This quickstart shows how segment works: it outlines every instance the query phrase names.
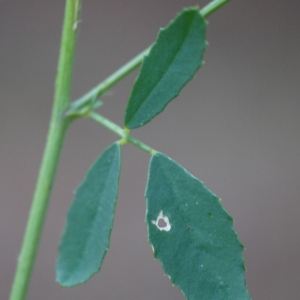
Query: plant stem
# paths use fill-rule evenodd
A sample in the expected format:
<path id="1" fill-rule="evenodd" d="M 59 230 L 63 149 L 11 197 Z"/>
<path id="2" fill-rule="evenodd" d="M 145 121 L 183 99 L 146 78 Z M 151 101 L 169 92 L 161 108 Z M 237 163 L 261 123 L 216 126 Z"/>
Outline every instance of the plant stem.
<path id="1" fill-rule="evenodd" d="M 148 55 L 151 49 L 151 46 L 139 54 L 134 58 L 119 69 L 98 85 L 92 89 L 80 98 L 73 102 L 73 105 L 78 106 L 83 106 L 86 104 L 88 105 L 91 101 L 95 100 L 101 96 L 113 86 L 130 73 L 140 66 L 144 58 L 144 56 Z M 204 7 L 204 8 L 200 10 L 200 14 L 205 18 L 207 17 L 231 0 L 214 0 Z"/>
<path id="2" fill-rule="evenodd" d="M 115 133 L 121 137 L 121 138 L 125 139 L 127 138 L 127 134 L 125 130 L 118 125 L 101 115 L 95 112 L 90 112 L 89 117 Z"/>
<path id="3" fill-rule="evenodd" d="M 211 2 L 202 9 L 201 10 L 200 12 L 203 17 L 206 18 L 214 12 L 230 1 L 231 0 L 215 0 Z"/>
<path id="4" fill-rule="evenodd" d="M 150 50 L 150 47 L 139 54 L 134 58 L 127 63 L 102 82 L 87 93 L 80 98 L 75 101 L 76 105 L 84 105 L 85 103 L 89 103 L 90 101 L 98 98 L 127 75 L 139 67 L 144 57 L 144 56 L 148 54 Z"/>
<path id="5" fill-rule="evenodd" d="M 157 151 L 153 149 L 139 140 L 134 138 L 133 137 L 129 135 L 129 131 L 126 131 L 128 130 L 122 128 L 116 124 L 99 114 L 94 112 L 90 112 L 89 116 L 90 118 L 104 126 L 114 132 L 122 138 L 121 142 L 119 143 L 124 144 L 128 142 L 133 144 L 144 151 L 151 155 L 155 154 Z"/>
<path id="6" fill-rule="evenodd" d="M 129 135 L 128 134 L 127 141 L 133 144 L 139 148 L 143 150 L 149 154 L 152 155 L 154 155 L 157 151 L 153 149 L 139 140 Z"/>
<path id="7" fill-rule="evenodd" d="M 77 32 L 78 18 L 81 4 L 81 0 L 66 0 L 65 12 L 58 71 L 56 79 L 54 102 L 48 135 L 37 183 L 30 212 L 23 242 L 16 272 L 10 296 L 10 300 L 21 300 L 25 299 L 30 281 L 41 235 L 51 192 L 62 147 L 66 131 L 70 122 L 68 119 L 64 118 L 64 111 L 68 108 L 70 101 L 70 95 L 73 67 L 75 49 Z"/>

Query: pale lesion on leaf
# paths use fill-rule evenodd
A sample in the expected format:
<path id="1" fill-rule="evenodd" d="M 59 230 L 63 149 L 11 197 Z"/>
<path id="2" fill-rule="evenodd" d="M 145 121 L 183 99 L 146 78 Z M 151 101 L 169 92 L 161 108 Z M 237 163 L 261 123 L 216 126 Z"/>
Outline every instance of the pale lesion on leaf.
<path id="1" fill-rule="evenodd" d="M 171 230 L 171 225 L 168 217 L 164 215 L 163 216 L 163 211 L 161 210 L 158 215 L 156 220 L 155 220 L 150 221 L 161 231 L 167 231 L 167 232 Z"/>

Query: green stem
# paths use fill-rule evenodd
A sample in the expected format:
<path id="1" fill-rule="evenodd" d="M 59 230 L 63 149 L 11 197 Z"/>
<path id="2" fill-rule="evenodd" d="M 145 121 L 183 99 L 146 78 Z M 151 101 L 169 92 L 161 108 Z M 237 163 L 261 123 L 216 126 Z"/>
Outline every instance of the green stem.
<path id="1" fill-rule="evenodd" d="M 200 12 L 203 17 L 206 18 L 214 12 L 230 1 L 231 0 L 215 0 L 211 2 L 202 9 L 201 10 Z"/>
<path id="2" fill-rule="evenodd" d="M 102 82 L 87 93 L 72 103 L 75 106 L 80 106 L 89 105 L 93 101 L 97 100 L 101 96 L 113 86 L 130 73 L 140 66 L 145 56 L 149 54 L 151 47 L 149 47 L 123 66 Z M 200 11 L 201 15 L 205 18 L 207 17 L 231 0 L 214 0 L 202 9 Z"/>
<path id="3" fill-rule="evenodd" d="M 157 151 L 153 149 L 139 140 L 134 138 L 133 137 L 129 135 L 129 131 L 126 131 L 128 130 L 122 128 L 116 124 L 99 114 L 94 112 L 90 112 L 89 117 L 112 131 L 121 137 L 122 139 L 120 143 L 124 144 L 128 142 L 133 144 L 144 151 L 151 155 L 155 154 Z"/>
<path id="4" fill-rule="evenodd" d="M 126 139 L 127 135 L 127 132 L 122 128 L 118 125 L 106 118 L 99 114 L 95 112 L 90 112 L 89 117 L 115 133 L 121 137 L 122 139 Z"/>
<path id="5" fill-rule="evenodd" d="M 15 276 L 10 296 L 10 300 L 21 300 L 25 299 L 30 281 L 46 214 L 48 204 L 53 184 L 62 147 L 66 131 L 70 121 L 64 117 L 64 111 L 68 108 L 70 101 L 70 95 L 73 67 L 75 49 L 77 32 L 78 18 L 81 5 L 81 0 L 67 0 L 66 3 L 63 29 L 61 46 L 55 90 L 54 102 L 48 135 L 37 183 L 30 212 Z"/>
<path id="6" fill-rule="evenodd" d="M 90 101 L 98 98 L 102 95 L 127 75 L 139 67 L 144 57 L 144 56 L 148 54 L 150 50 L 150 48 L 149 48 L 142 52 L 123 66 L 106 79 L 87 93 L 80 98 L 73 102 L 75 103 L 79 106 L 83 106 L 84 104 L 88 104 Z"/>
<path id="7" fill-rule="evenodd" d="M 154 155 L 157 151 L 153 149 L 139 140 L 132 137 L 133 136 L 128 135 L 127 140 L 129 142 L 133 144 L 139 148 L 143 150 L 149 154 L 152 155 Z"/>

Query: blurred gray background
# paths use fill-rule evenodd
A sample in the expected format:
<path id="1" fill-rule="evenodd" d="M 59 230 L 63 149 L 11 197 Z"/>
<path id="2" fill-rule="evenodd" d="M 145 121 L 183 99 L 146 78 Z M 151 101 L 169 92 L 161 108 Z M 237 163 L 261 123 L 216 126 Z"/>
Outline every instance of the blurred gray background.
<path id="1" fill-rule="evenodd" d="M 222 199 L 222 203 L 235 220 L 235 228 L 247 249 L 244 253 L 247 269 L 248 288 L 254 300 L 300 299 L 300 249 L 299 245 L 300 209 L 300 116 L 300 71 L 300 0 L 280 1 L 239 0 L 233 1 L 210 17 L 207 37 L 209 44 L 205 56 L 205 64 L 176 100 L 171 103 L 163 113 L 145 127 L 132 132 L 134 136 L 173 158 L 201 180 Z M 52 101 L 64 5 L 64 1 L 2 0 L 0 4 L 0 171 L 0 300 L 8 298 L 45 141 Z M 28 300 L 97 299 L 161 299 L 184 300 L 183 294 L 164 276 L 159 262 L 153 259 L 152 250 L 147 241 L 144 194 L 149 156 L 131 145 L 123 146 L 123 163 L 115 222 L 110 247 L 101 271 L 86 284 L 71 289 L 61 288 L 55 281 L 55 263 L 58 243 L 65 223 L 65 215 L 72 200 L 73 192 L 89 167 L 99 154 L 118 137 L 99 125 L 89 120 L 78 120 L 71 128 L 66 140 L 29 292 Z M 117 0 L 103 1 L 89 0 L 83 2 L 75 69 L 73 99 L 80 96 L 153 42 L 160 27 L 164 27 L 184 6 L 196 5 L 204 6 L 207 1 L 159 0 L 146 1 L 130 0 Z M 136 72 L 114 87 L 112 94 L 104 98 L 101 113 L 121 125 L 126 104 Z"/>

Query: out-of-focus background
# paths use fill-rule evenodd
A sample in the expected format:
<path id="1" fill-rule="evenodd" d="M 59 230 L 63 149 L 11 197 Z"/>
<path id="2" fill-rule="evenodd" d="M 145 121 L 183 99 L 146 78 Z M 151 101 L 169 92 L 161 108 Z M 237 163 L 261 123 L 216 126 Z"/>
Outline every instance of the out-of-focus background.
<path id="1" fill-rule="evenodd" d="M 134 136 L 173 158 L 201 180 L 222 199 L 222 203 L 235 220 L 235 228 L 247 249 L 244 253 L 247 269 L 248 288 L 253 299 L 264 300 L 300 299 L 300 240 L 300 98 L 300 0 L 251 1 L 233 1 L 210 17 L 207 35 L 209 44 L 205 56 L 205 64 L 176 100 L 172 102 L 163 113 L 146 126 L 131 132 Z M 0 299 L 7 299 L 16 265 L 47 132 L 52 101 L 64 5 L 64 1 L 2 0 L 0 4 L 0 195 Z M 154 260 L 151 248 L 147 241 L 144 194 L 149 156 L 131 145 L 124 146 L 119 196 L 110 247 L 101 271 L 86 284 L 71 289 L 61 288 L 55 281 L 55 264 L 59 239 L 65 223 L 65 215 L 72 200 L 73 192 L 89 167 L 99 154 L 118 137 L 99 125 L 89 120 L 79 120 L 73 124 L 66 140 L 28 296 L 30 300 L 102 299 L 183 300 L 183 296 L 177 287 L 172 287 L 168 277 L 164 276 L 159 262 Z M 195 5 L 194 1 L 172 0 L 139 1 L 135 0 L 116 0 L 104 1 L 88 0 L 83 3 L 76 58 L 73 99 L 80 96 L 152 43 L 159 28 L 164 27 L 185 6 Z M 136 72 L 113 88 L 113 93 L 105 98 L 100 112 L 122 126 L 125 107 Z M 202 0 L 195 4 L 203 7 L 207 2 Z"/>

